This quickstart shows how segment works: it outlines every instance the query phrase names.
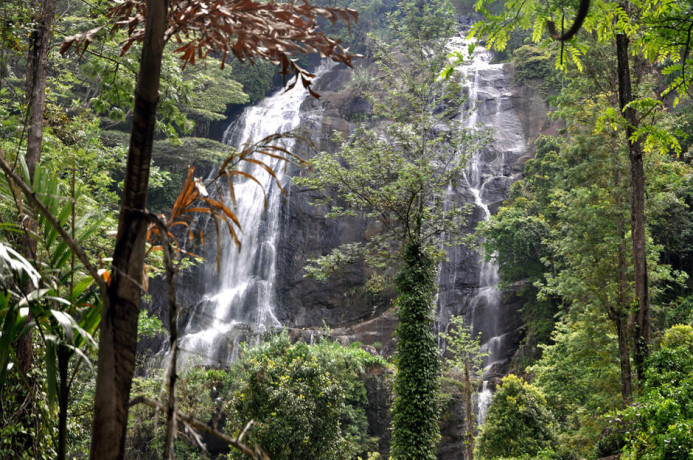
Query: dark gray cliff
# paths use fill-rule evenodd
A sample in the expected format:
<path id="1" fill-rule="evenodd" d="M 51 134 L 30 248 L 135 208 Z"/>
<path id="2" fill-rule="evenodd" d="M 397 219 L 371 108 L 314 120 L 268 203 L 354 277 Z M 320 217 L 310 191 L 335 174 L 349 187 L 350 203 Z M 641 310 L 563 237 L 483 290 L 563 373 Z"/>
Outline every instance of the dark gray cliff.
<path id="1" fill-rule="evenodd" d="M 324 254 L 341 244 L 362 241 L 374 230 L 365 219 L 353 218 L 340 220 L 324 219 L 324 209 L 310 204 L 320 193 L 290 186 L 288 203 L 281 210 L 287 223 L 279 243 L 280 270 L 277 281 L 277 315 L 284 324 L 297 328 L 316 328 L 325 324 L 340 331 L 350 338 L 369 344 L 375 342 L 389 345 L 394 323 L 386 319 L 378 320 L 390 306 L 390 297 L 370 298 L 363 287 L 368 274 L 362 264 L 351 265 L 329 282 L 320 282 L 304 277 L 304 267 L 309 258 Z M 504 126 L 496 127 L 496 141 L 482 153 L 480 159 L 483 184 L 480 192 L 481 198 L 491 212 L 495 212 L 507 195 L 510 186 L 521 174 L 524 164 L 533 152 L 533 142 L 537 135 L 552 128 L 546 117 L 547 108 L 539 92 L 530 87 L 518 87 L 512 84 L 513 70 L 511 64 L 478 69 L 473 96 L 478 100 L 478 122 L 492 126 L 499 121 L 505 122 Z M 307 98 L 301 110 L 320 112 L 306 128 L 310 131 L 319 150 L 335 152 L 334 131 L 349 134 L 354 125 L 352 121 L 365 119 L 371 107 L 350 82 L 352 70 L 337 66 L 326 74 L 315 86 L 322 97 L 318 100 Z M 439 279 L 439 316 L 444 323 L 453 314 L 469 314 L 472 307 L 470 303 L 480 285 L 480 256 L 474 248 L 458 247 L 449 253 L 448 262 L 441 264 Z M 520 339 L 520 318 L 517 312 L 520 306 L 515 296 L 510 292 L 505 294 L 497 313 L 487 312 L 479 307 L 475 316 L 476 328 L 484 334 L 502 335 L 507 343 L 507 354 L 510 358 Z M 464 181 L 460 181 L 451 198 L 462 203 L 474 203 L 473 195 Z M 471 232 L 484 217 L 484 209 L 475 204 L 464 232 Z M 500 314 L 496 330 L 486 330 L 484 314 Z"/>

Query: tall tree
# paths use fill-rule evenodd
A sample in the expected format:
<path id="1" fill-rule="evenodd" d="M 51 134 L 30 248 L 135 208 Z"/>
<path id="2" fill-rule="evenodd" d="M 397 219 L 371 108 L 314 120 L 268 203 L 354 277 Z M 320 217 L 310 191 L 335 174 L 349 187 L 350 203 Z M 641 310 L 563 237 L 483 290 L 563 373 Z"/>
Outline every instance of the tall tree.
<path id="1" fill-rule="evenodd" d="M 399 13 L 392 17 L 391 30 L 396 39 L 392 46 L 376 42 L 378 82 L 372 96 L 374 103 L 373 118 L 375 129 L 360 126 L 335 155 L 321 153 L 312 160 L 315 174 L 298 180 L 298 184 L 327 191 L 331 217 L 364 213 L 380 225 L 383 231 L 362 245 L 348 245 L 316 260 L 308 272 L 325 276 L 338 269 L 341 264 L 362 257 L 372 266 L 396 267 L 395 284 L 398 296 L 395 302 L 399 323 L 396 332 L 397 344 L 395 390 L 392 425 L 392 459 L 434 459 L 439 435 L 436 395 L 438 387 L 439 359 L 432 330 L 434 309 L 436 262 L 440 256 L 441 234 L 447 231 L 459 237 L 463 211 L 447 200 L 447 188 L 461 178 L 466 156 L 480 146 L 484 135 L 464 128 L 459 116 L 461 88 L 457 81 L 439 81 L 438 75 L 447 62 L 447 44 L 454 31 L 454 13 L 444 0 L 430 2 L 408 1 L 401 4 Z M 460 238 L 452 236 L 451 243 L 459 244 Z"/>
<path id="2" fill-rule="evenodd" d="M 45 102 L 47 67 L 52 35 L 52 25 L 55 14 L 56 0 L 37 0 L 31 3 L 33 8 L 32 26 L 27 49 L 27 65 L 26 82 L 27 124 L 25 128 L 27 137 L 26 160 L 29 172 L 29 179 L 33 182 L 34 172 L 40 159 L 43 142 L 43 137 Z M 31 330 L 18 338 L 15 346 L 18 368 L 26 377 L 28 383 L 32 381 L 28 374 L 33 362 L 33 338 Z M 30 218 L 24 221 L 25 239 L 24 254 L 33 260 L 36 256 L 36 241 L 34 235 L 36 228 L 36 223 Z M 30 402 L 27 407 L 27 414 L 36 409 L 35 405 Z M 27 326 L 34 320 L 31 314 L 24 319 Z M 27 442 L 33 442 L 29 436 Z M 31 387 L 26 390 L 32 393 Z"/>
<path id="3" fill-rule="evenodd" d="M 240 60 L 261 58 L 279 62 L 285 74 L 294 74 L 308 88 L 312 74 L 301 68 L 291 58 L 293 53 L 304 53 L 316 51 L 336 61 L 350 64 L 351 57 L 338 44 L 317 30 L 317 17 L 322 16 L 334 21 L 342 19 L 348 22 L 356 19 L 356 12 L 347 9 L 318 8 L 308 3 L 264 3 L 224 1 L 211 5 L 193 0 L 176 2 L 170 6 L 166 0 L 129 0 L 116 6 L 109 13 L 114 20 L 114 29 L 125 28 L 129 35 L 124 46 L 124 52 L 135 42 L 142 42 L 142 54 L 134 104 L 133 123 L 110 282 L 104 301 L 100 336 L 99 357 L 92 437 L 91 459 L 123 458 L 124 454 L 129 395 L 134 371 L 138 313 L 140 308 L 146 233 L 150 220 L 146 208 L 146 201 L 159 90 L 162 57 L 166 42 L 173 37 L 177 40 L 184 65 L 205 57 L 211 52 L 221 55 L 223 63 L 230 52 Z M 61 52 L 74 45 L 79 49 L 88 46 L 98 29 L 65 39 Z"/>
<path id="4" fill-rule="evenodd" d="M 636 322 L 637 336 L 634 353 L 635 363 L 639 379 L 644 378 L 644 360 L 649 352 L 650 340 L 650 300 L 646 246 L 645 207 L 645 177 L 643 163 L 643 143 L 650 147 L 652 128 L 642 123 L 642 117 L 658 106 L 652 99 L 636 99 L 633 87 L 633 73 L 629 56 L 646 57 L 653 61 L 671 59 L 675 62 L 686 62 L 691 41 L 690 23 L 677 14 L 678 21 L 667 21 L 668 12 L 681 10 L 679 2 L 662 2 L 655 0 L 624 1 L 620 3 L 601 1 L 591 1 L 590 9 L 583 24 L 585 30 L 594 34 L 600 42 L 612 44 L 615 57 L 618 83 L 618 112 L 615 116 L 622 133 L 622 141 L 627 149 L 630 167 L 630 185 L 631 241 L 635 282 L 635 294 L 637 298 Z M 574 5 L 562 5 L 555 8 L 542 2 L 509 1 L 505 3 L 505 9 L 498 15 L 492 14 L 490 5 L 494 2 L 483 0 L 476 6 L 486 17 L 486 21 L 478 24 L 472 30 L 472 35 L 488 37 L 489 46 L 501 49 L 505 47 L 511 31 L 517 28 L 532 29 L 534 42 L 542 39 L 553 16 L 569 17 L 582 15 L 583 11 L 575 12 Z M 587 46 L 578 38 L 565 42 L 561 42 L 558 66 L 565 68 L 571 61 L 582 70 L 581 56 L 585 53 Z M 664 29 L 669 27 L 679 32 L 673 34 L 675 38 L 648 33 L 656 23 Z M 681 77 L 686 80 L 685 66 L 678 65 Z M 680 92 L 688 87 L 686 83 L 676 87 Z M 643 75 L 635 74 L 636 85 Z"/>
<path id="5" fill-rule="evenodd" d="M 32 27 L 27 52 L 26 94 L 27 108 L 27 120 L 26 133 L 27 137 L 26 160 L 29 171 L 29 177 L 33 180 L 34 171 L 40 160 L 43 138 L 43 134 L 47 67 L 52 35 L 52 24 L 55 13 L 55 6 L 56 0 L 37 0 L 34 4 L 34 14 L 32 20 Z M 32 334 L 28 333 L 20 337 L 16 345 L 18 365 L 21 371 L 26 375 L 31 367 L 33 356 Z M 31 258 L 35 257 L 36 243 L 31 235 L 34 224 L 30 219 L 25 222 L 26 232 L 26 238 L 25 255 Z M 31 321 L 31 317 L 27 317 L 27 322 Z"/>

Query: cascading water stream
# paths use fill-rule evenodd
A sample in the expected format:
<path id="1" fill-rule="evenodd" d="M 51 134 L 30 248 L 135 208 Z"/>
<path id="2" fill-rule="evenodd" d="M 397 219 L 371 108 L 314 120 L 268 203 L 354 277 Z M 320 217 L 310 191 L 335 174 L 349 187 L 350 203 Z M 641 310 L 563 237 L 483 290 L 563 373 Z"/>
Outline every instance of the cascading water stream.
<path id="1" fill-rule="evenodd" d="M 260 333 L 283 326 L 275 314 L 276 251 L 279 234 L 284 223 L 280 219 L 279 207 L 283 200 L 274 179 L 258 165 L 248 164 L 246 171 L 254 176 L 263 187 L 251 180 L 239 181 L 234 187 L 236 202 L 235 212 L 242 226 L 239 236 L 243 248 L 238 252 L 228 232 L 221 232 L 222 257 L 220 271 L 215 270 L 216 246 L 214 242 L 207 242 L 207 261 L 203 268 L 204 298 L 195 308 L 183 327 L 184 334 L 180 343 L 182 366 L 196 362 L 213 365 L 224 365 L 236 357 L 239 343 L 258 337 Z M 302 120 L 310 115 L 299 111 L 309 93 L 298 83 L 291 91 L 280 90 L 253 107 L 247 107 L 239 119 L 228 127 L 224 135 L 224 143 L 238 148 L 246 142 L 256 142 L 271 134 L 286 132 L 298 128 Z M 283 183 L 284 167 L 278 159 L 262 156 L 258 159 L 269 165 L 276 173 L 278 180 Z M 325 62 L 316 70 L 316 81 L 334 64 Z M 293 147 L 288 140 L 284 146 L 289 150 Z M 267 207 L 263 206 L 266 192 Z"/>
<path id="2" fill-rule="evenodd" d="M 525 139 L 518 116 L 509 102 L 510 90 L 502 64 L 491 64 L 492 53 L 477 45 L 471 59 L 457 68 L 465 75 L 469 106 L 462 109 L 470 110 L 467 124 L 471 129 L 482 125 L 493 129 L 493 141 L 486 147 L 470 156 L 464 175 L 468 188 L 473 197 L 475 207 L 481 211 L 480 220 L 488 220 L 491 215 L 490 205 L 498 200 L 498 189 L 507 189 L 512 181 L 510 174 L 512 163 L 525 153 Z M 503 334 L 499 327 L 502 301 L 502 294 L 498 287 L 499 278 L 497 265 L 492 261 L 481 260 L 477 287 L 467 301 L 466 324 L 470 326 L 472 338 L 481 333 L 481 350 L 487 353 L 482 388 L 477 401 L 477 421 L 482 424 L 492 395 L 486 375 L 494 364 L 503 360 Z M 469 42 L 455 38 L 450 45 L 456 50 L 466 50 Z"/>

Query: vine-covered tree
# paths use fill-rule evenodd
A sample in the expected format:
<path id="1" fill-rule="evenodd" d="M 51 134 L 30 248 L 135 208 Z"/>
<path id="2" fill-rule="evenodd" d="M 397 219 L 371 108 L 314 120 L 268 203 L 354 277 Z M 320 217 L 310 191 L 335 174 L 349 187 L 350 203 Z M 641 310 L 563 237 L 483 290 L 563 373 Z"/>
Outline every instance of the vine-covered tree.
<path id="1" fill-rule="evenodd" d="M 330 207 L 329 216 L 336 217 L 362 212 L 382 226 L 383 232 L 361 245 L 346 245 L 314 261 L 309 273 L 323 277 L 337 270 L 341 265 L 362 257 L 374 267 L 382 266 L 397 267 L 395 280 L 398 296 L 395 302 L 399 323 L 396 331 L 397 349 L 396 361 L 398 369 L 394 389 L 392 457 L 399 459 L 434 459 L 439 436 L 437 400 L 439 357 L 432 331 L 434 306 L 436 262 L 441 257 L 440 238 L 444 231 L 450 231 L 452 244 L 459 243 L 463 210 L 445 200 L 448 186 L 461 178 L 466 156 L 482 144 L 483 135 L 464 128 L 459 114 L 461 87 L 456 81 L 441 82 L 437 77 L 447 62 L 447 43 L 455 29 L 454 13 L 447 2 L 437 0 L 432 2 L 408 1 L 401 4 L 399 13 L 392 18 L 391 31 L 397 40 L 391 46 L 376 42 L 378 79 L 372 98 L 374 102 L 373 119 L 378 131 L 362 126 L 342 144 L 342 150 L 333 155 L 321 153 L 312 160 L 315 174 L 298 180 L 298 184 L 326 191 Z"/>

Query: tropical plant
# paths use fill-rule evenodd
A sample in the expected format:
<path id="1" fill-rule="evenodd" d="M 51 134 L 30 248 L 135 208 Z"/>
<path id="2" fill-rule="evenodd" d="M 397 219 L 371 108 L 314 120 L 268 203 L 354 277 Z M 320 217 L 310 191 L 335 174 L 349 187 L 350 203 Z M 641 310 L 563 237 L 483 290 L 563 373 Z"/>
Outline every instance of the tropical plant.
<path id="1" fill-rule="evenodd" d="M 53 410 L 56 400 L 59 408 L 58 419 L 57 458 L 66 458 L 68 406 L 70 389 L 73 380 L 68 374 L 71 361 L 75 356 L 79 356 L 79 363 L 73 366 L 76 372 L 81 363 L 92 364 L 85 351 L 88 345 L 96 345 L 92 338 L 98 327 L 101 316 L 100 298 L 90 287 L 95 281 L 89 274 L 85 274 L 73 255 L 70 246 L 60 239 L 54 223 L 70 229 L 74 242 L 85 242 L 101 224 L 97 221 L 89 222 L 89 215 L 77 217 L 74 205 L 78 198 L 74 193 L 66 196 L 61 189 L 61 182 L 57 176 L 48 174 L 37 164 L 33 174 L 32 194 L 42 205 L 41 213 L 30 204 L 22 209 L 34 223 L 34 237 L 37 244 L 34 257 L 39 268 L 32 280 L 35 289 L 21 288 L 21 284 L 16 284 L 15 302 L 25 313 L 18 316 L 8 303 L 5 319 L 5 326 L 15 319 L 14 336 L 7 330 L 6 336 L 10 343 L 25 334 L 31 334 L 35 327 L 45 348 L 46 384 L 49 411 Z M 9 181 L 2 181 L 1 188 L 7 198 L 14 192 L 16 204 L 23 201 Z M 25 183 L 29 181 L 29 169 L 21 160 Z M 51 222 L 49 216 L 55 216 L 56 222 Z"/>
<path id="2" fill-rule="evenodd" d="M 676 460 L 689 458 L 693 449 L 693 381 L 693 360 L 690 351 L 693 346 L 693 341 L 688 334 L 686 339 L 682 340 L 681 346 L 664 346 L 652 354 L 648 361 L 647 380 L 634 406 L 621 413 L 627 430 L 625 436 L 625 459 L 669 459 Z M 676 335 L 683 338 L 676 330 L 669 329 L 670 337 Z M 679 345 L 675 340 L 671 345 Z"/>

